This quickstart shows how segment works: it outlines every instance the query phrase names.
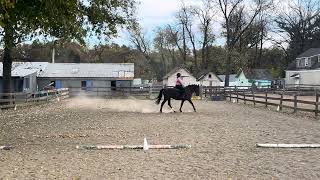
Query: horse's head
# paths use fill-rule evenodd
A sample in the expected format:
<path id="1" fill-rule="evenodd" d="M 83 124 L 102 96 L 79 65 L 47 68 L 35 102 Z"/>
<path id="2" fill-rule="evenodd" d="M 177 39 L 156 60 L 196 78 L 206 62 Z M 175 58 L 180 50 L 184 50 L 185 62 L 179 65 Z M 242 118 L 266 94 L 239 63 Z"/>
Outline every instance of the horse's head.
<path id="1" fill-rule="evenodd" d="M 196 96 L 199 96 L 200 94 L 200 89 L 199 85 L 190 85 L 188 86 L 192 92 L 196 94 Z"/>

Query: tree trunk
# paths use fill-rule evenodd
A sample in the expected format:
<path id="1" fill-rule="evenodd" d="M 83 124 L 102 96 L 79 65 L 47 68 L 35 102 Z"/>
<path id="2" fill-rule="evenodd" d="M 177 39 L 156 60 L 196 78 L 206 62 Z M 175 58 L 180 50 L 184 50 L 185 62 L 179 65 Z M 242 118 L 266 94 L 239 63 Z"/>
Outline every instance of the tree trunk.
<path id="1" fill-rule="evenodd" d="M 207 70 L 208 69 L 209 61 L 209 55 L 210 53 L 209 46 L 207 43 L 206 50 L 206 56 L 205 69 Z M 213 69 L 216 70 L 215 65 L 214 65 Z"/>
<path id="2" fill-rule="evenodd" d="M 231 53 L 229 48 L 228 47 L 227 54 L 227 59 L 226 70 L 225 83 L 225 87 L 228 87 L 229 85 L 229 77 L 231 70 Z"/>
<path id="3" fill-rule="evenodd" d="M 231 47 L 231 37 L 230 33 L 231 34 L 229 26 L 229 21 L 230 20 L 226 19 L 226 23 L 227 37 L 227 59 L 226 66 L 225 87 L 228 87 L 229 85 L 229 77 L 231 69 L 231 51 L 233 47 L 232 45 Z"/>
<path id="4" fill-rule="evenodd" d="M 262 64 L 262 58 L 263 44 L 264 30 L 262 24 L 261 25 L 261 31 L 260 42 L 259 57 L 259 68 L 263 68 L 260 66 L 262 66 L 261 62 Z"/>
<path id="5" fill-rule="evenodd" d="M 251 68 L 253 68 L 257 66 L 260 62 L 258 58 L 258 43 L 256 43 L 255 48 L 255 57 L 251 64 Z"/>
<path id="6" fill-rule="evenodd" d="M 187 59 L 187 50 L 186 39 L 185 28 L 183 24 L 183 33 L 182 31 L 183 35 L 182 33 L 183 39 L 183 63 L 186 63 Z"/>
<path id="7" fill-rule="evenodd" d="M 12 51 L 14 38 L 13 35 L 13 28 L 8 22 L 4 28 L 5 35 L 4 36 L 4 47 L 3 66 L 3 92 L 6 93 L 11 93 L 12 91 L 12 84 L 11 86 L 12 80 L 11 76 L 12 62 Z"/>

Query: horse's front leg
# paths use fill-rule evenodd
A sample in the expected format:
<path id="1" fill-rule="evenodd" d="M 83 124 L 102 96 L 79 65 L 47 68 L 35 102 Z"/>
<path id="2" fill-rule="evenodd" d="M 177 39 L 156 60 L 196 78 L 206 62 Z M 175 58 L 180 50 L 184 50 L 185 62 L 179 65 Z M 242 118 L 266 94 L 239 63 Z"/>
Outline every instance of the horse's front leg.
<path id="1" fill-rule="evenodd" d="M 182 112 L 182 107 L 184 103 L 185 100 L 183 100 L 181 101 L 180 112 Z"/>
<path id="2" fill-rule="evenodd" d="M 190 100 L 192 99 L 188 99 L 188 100 L 193 107 L 194 111 L 195 113 L 196 111 L 196 109 L 192 101 Z"/>

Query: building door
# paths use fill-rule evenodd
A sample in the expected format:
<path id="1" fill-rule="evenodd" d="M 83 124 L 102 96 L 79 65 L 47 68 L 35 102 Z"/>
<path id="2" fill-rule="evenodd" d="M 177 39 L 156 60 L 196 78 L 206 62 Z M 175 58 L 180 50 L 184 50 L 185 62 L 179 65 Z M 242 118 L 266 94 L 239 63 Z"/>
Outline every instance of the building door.
<path id="1" fill-rule="evenodd" d="M 61 89 L 62 88 L 62 84 L 60 80 L 56 80 L 55 83 L 55 88 L 57 89 Z"/>
<path id="2" fill-rule="evenodd" d="M 23 80 L 25 79 L 18 78 L 20 79 L 15 79 L 14 82 L 14 91 L 17 92 L 22 92 L 23 90 L 24 81 Z"/>
<path id="3" fill-rule="evenodd" d="M 116 83 L 117 85 L 116 81 L 111 81 L 111 90 L 116 90 L 116 86 L 117 88 Z"/>
<path id="4" fill-rule="evenodd" d="M 87 82 L 86 80 L 86 85 L 87 91 L 92 91 L 93 85 L 93 81 L 89 80 Z"/>
<path id="5" fill-rule="evenodd" d="M 82 90 L 86 90 L 87 86 L 87 81 L 81 81 L 81 88 Z"/>

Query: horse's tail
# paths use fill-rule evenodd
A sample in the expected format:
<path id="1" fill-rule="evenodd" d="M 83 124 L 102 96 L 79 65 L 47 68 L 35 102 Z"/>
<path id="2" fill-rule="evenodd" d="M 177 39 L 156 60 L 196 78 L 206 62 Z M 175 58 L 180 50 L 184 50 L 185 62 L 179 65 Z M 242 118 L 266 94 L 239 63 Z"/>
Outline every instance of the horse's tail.
<path id="1" fill-rule="evenodd" d="M 156 102 L 154 103 L 159 104 L 162 98 L 163 93 L 164 89 L 161 89 L 157 98 Z"/>

